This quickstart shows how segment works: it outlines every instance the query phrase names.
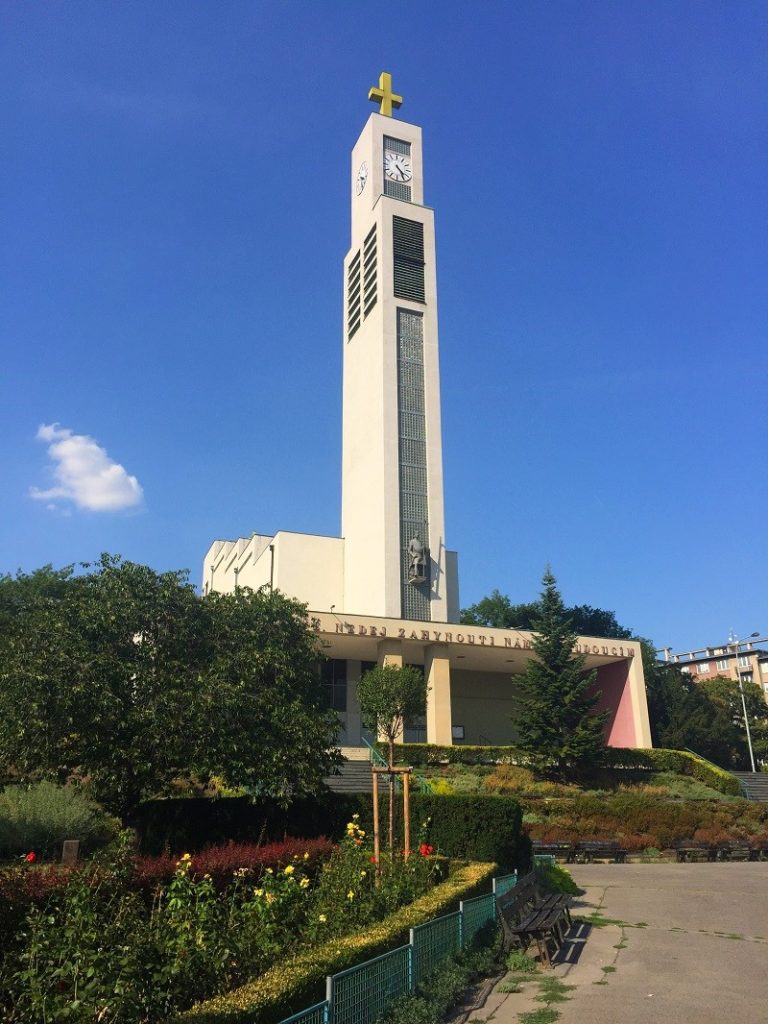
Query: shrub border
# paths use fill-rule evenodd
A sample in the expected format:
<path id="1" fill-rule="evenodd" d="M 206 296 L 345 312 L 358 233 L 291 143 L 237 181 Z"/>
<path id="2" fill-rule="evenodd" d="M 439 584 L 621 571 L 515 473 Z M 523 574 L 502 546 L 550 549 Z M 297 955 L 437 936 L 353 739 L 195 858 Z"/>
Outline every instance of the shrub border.
<path id="1" fill-rule="evenodd" d="M 173 1024 L 247 1024 L 258 1020 L 259 1024 L 272 1024 L 323 998 L 325 978 L 407 942 L 410 928 L 450 911 L 461 900 L 470 898 L 487 885 L 499 868 L 494 863 L 471 863 L 454 867 L 450 878 L 422 897 L 360 933 L 333 940 L 303 951 L 275 966 L 256 979 L 232 991 L 205 1001 L 173 1017 Z"/>
<path id="2" fill-rule="evenodd" d="M 611 768 L 656 771 L 672 771 L 692 777 L 718 791 L 727 795 L 740 796 L 741 789 L 738 779 L 729 772 L 710 763 L 690 752 L 660 748 L 629 748 L 607 747 L 604 765 Z M 513 764 L 520 759 L 519 752 L 513 746 L 482 746 L 464 745 L 446 746 L 414 743 L 395 745 L 397 761 L 417 766 L 434 765 L 444 763 L 473 765 L 484 764 Z"/>

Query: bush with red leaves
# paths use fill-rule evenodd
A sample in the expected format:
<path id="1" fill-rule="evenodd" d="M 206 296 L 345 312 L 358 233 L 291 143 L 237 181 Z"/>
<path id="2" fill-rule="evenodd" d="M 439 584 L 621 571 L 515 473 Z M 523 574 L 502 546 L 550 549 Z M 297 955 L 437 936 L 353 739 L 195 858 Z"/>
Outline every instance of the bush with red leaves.
<path id="1" fill-rule="evenodd" d="M 210 875 L 217 889 L 223 889 L 231 882 L 235 872 L 245 869 L 253 873 L 254 878 L 261 876 L 267 868 L 277 869 L 293 862 L 300 862 L 308 875 L 312 876 L 329 857 L 336 845 L 326 838 L 308 840 L 292 839 L 266 845 L 232 843 L 209 847 L 192 856 L 191 871 L 193 876 Z M 137 857 L 134 861 L 134 886 L 148 895 L 158 886 L 166 884 L 172 879 L 179 857 L 171 855 L 153 857 Z"/>
<path id="2" fill-rule="evenodd" d="M 0 951 L 9 943 L 21 925 L 31 905 L 44 906 L 52 893 L 66 886 L 74 869 L 50 866 L 33 869 L 15 866 L 0 870 Z"/>

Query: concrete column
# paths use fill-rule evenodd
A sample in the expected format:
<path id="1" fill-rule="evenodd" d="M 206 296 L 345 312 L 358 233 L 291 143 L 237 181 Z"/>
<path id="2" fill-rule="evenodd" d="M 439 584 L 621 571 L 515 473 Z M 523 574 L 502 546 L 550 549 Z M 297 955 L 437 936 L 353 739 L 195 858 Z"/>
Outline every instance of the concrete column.
<path id="1" fill-rule="evenodd" d="M 425 663 L 424 670 L 428 688 L 427 699 L 427 742 L 442 745 L 453 745 L 449 653 L 447 644 L 432 644 L 424 648 Z"/>
<path id="2" fill-rule="evenodd" d="M 636 655 L 630 660 L 628 668 L 628 679 L 635 733 L 635 746 L 641 748 L 652 748 L 652 742 L 641 650 L 640 644 L 635 644 Z"/>
<path id="3" fill-rule="evenodd" d="M 377 650 L 378 652 L 378 664 L 380 667 L 389 665 L 401 668 L 403 667 L 402 642 L 399 639 L 387 638 L 379 641 Z"/>

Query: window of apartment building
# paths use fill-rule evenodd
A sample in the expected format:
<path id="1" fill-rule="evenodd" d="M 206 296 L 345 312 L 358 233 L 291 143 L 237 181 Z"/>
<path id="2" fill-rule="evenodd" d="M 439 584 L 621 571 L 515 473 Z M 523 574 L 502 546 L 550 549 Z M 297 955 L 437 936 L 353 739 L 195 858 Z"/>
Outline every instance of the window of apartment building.
<path id="1" fill-rule="evenodd" d="M 740 673 L 740 678 L 743 683 L 753 683 L 753 674 L 751 671 L 749 672 Z"/>
<path id="2" fill-rule="evenodd" d="M 739 655 L 738 663 L 740 667 L 749 667 L 750 660 L 748 655 Z"/>
<path id="3" fill-rule="evenodd" d="M 698 674 L 705 674 L 709 672 L 710 666 L 708 662 L 703 663 L 699 663 L 697 666 L 697 670 Z"/>
<path id="4" fill-rule="evenodd" d="M 718 671 L 724 671 L 728 670 L 728 663 L 727 659 L 721 659 L 716 662 L 716 667 Z"/>

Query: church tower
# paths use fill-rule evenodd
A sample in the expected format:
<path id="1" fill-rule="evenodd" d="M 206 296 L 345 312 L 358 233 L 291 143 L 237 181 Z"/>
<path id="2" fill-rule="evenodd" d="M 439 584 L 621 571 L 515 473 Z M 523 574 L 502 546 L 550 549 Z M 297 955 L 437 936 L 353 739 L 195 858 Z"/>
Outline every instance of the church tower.
<path id="1" fill-rule="evenodd" d="M 342 534 L 344 541 L 344 607 L 374 615 L 425 621 L 456 621 L 458 610 L 456 555 L 445 550 L 434 223 L 434 212 L 424 205 L 421 128 L 391 117 L 403 99 L 392 92 L 390 75 L 384 72 L 368 96 L 380 104 L 380 113 L 372 113 L 353 150 L 351 166 L 351 247 L 344 262 L 345 283 L 343 389 Z"/>

